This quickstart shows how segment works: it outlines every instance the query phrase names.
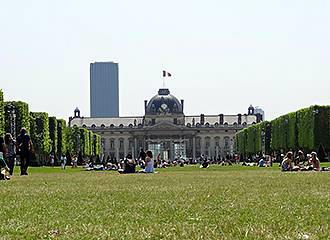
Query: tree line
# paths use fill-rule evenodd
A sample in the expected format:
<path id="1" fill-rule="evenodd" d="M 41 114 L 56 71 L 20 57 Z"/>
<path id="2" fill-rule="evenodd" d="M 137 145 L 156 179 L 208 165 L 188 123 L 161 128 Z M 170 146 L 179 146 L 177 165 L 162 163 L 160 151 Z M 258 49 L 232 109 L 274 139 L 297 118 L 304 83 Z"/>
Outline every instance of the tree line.
<path id="1" fill-rule="evenodd" d="M 301 150 L 305 152 L 317 151 L 320 158 L 321 159 L 330 154 L 330 106 L 321 106 L 315 105 L 308 108 L 301 109 L 297 111 L 279 117 L 271 121 L 266 121 L 252 125 L 236 133 L 235 140 L 235 145 L 236 151 L 246 157 L 255 154 L 270 154 L 283 153 L 290 150 L 295 151 Z"/>
<path id="2" fill-rule="evenodd" d="M 94 133 L 88 129 L 75 127 L 68 127 L 66 121 L 63 119 L 58 119 L 54 116 L 50 116 L 45 112 L 30 112 L 28 103 L 20 101 L 4 101 L 4 95 L 2 90 L 0 88 L 0 136 L 4 136 L 5 133 L 12 133 L 13 137 L 16 138 L 20 132 L 21 128 L 25 128 L 30 135 L 34 148 L 34 152 L 31 164 L 35 166 L 48 165 L 50 164 L 50 155 L 53 155 L 55 159 L 55 164 L 59 164 L 59 160 L 61 155 L 77 156 L 80 161 L 85 158 L 99 158 L 101 147 L 101 139 L 100 135 Z"/>

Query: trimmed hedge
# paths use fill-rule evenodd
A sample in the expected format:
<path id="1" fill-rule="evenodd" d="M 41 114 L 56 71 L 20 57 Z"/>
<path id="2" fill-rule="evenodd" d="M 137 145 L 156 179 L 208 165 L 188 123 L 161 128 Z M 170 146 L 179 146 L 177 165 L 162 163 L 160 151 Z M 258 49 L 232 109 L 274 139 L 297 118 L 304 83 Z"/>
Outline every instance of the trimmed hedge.
<path id="1" fill-rule="evenodd" d="M 296 112 L 286 114 L 275 119 L 270 122 L 262 122 L 258 124 L 250 126 L 245 129 L 240 131 L 236 134 L 235 141 L 236 151 L 242 154 L 254 154 L 262 152 L 261 132 L 265 132 L 265 152 L 268 153 L 278 151 L 286 151 L 291 150 L 295 151 L 302 148 L 305 152 L 312 151 L 318 151 L 323 150 L 330 153 L 330 106 L 319 106 L 315 105 L 308 108 L 301 109 Z"/>
<path id="2" fill-rule="evenodd" d="M 78 156 L 80 151 L 81 142 L 80 135 L 80 130 L 78 127 L 74 126 L 75 127 L 67 128 L 66 136 L 67 140 L 67 148 L 72 155 L 74 155 Z"/>
<path id="3" fill-rule="evenodd" d="M 52 152 L 55 156 L 56 155 L 58 146 L 58 135 L 57 131 L 58 131 L 57 121 L 56 117 L 49 117 L 49 135 L 51 142 L 51 154 Z"/>
<path id="4" fill-rule="evenodd" d="M 0 136 L 3 136 L 5 132 L 5 115 L 4 108 L 5 106 L 3 92 L 1 88 L 0 91 Z"/>
<path id="5" fill-rule="evenodd" d="M 36 161 L 34 165 L 43 165 L 47 163 L 47 158 L 51 151 L 51 142 L 49 134 L 49 124 L 48 113 L 42 112 L 31 112 L 30 114 L 31 138 L 33 143 L 36 156 L 35 161 Z"/>
<path id="6" fill-rule="evenodd" d="M 69 150 L 68 147 L 68 134 L 67 130 L 66 121 L 63 119 L 58 119 L 57 122 L 57 140 L 58 138 L 57 145 L 57 151 L 58 155 L 60 155 L 67 152 Z"/>
<path id="7" fill-rule="evenodd" d="M 10 105 L 12 105 L 14 107 L 16 118 L 16 132 L 17 136 L 19 134 L 21 129 L 24 128 L 26 129 L 29 134 L 30 132 L 30 117 L 29 106 L 27 103 L 20 101 L 13 101 L 9 102 L 5 102 L 5 108 L 6 108 Z M 5 124 L 7 133 L 8 132 L 10 132 L 10 128 L 9 117 L 8 113 L 5 113 L 5 120 L 6 124 Z"/>

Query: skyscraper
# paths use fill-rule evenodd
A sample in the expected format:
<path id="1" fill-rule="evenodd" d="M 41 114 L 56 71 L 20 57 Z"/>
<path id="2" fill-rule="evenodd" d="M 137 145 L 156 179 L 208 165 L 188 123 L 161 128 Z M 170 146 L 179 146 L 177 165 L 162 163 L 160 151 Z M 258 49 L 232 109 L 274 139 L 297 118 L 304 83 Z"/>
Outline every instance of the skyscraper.
<path id="1" fill-rule="evenodd" d="M 98 117 L 119 117 L 119 92 L 118 69 L 118 63 L 110 62 L 96 62 L 90 64 L 90 105 L 91 117 L 97 118 Z"/>

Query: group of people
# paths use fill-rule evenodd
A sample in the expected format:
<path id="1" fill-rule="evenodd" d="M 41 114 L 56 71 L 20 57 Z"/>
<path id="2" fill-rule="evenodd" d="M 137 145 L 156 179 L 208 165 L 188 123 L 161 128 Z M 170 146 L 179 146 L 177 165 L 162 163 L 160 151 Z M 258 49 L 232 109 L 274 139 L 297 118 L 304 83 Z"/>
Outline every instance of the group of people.
<path id="1" fill-rule="evenodd" d="M 311 154 L 307 154 L 306 158 L 305 155 L 301 150 L 299 150 L 297 155 L 295 159 L 292 151 L 287 152 L 282 162 L 281 163 L 281 167 L 282 171 L 321 171 L 320 161 L 319 160 L 316 152 L 311 152 Z M 321 170 L 327 171 L 330 169 L 326 168 L 325 168 Z"/>
<path id="2" fill-rule="evenodd" d="M 28 175 L 28 172 L 27 172 L 30 161 L 31 154 L 33 151 L 33 145 L 30 137 L 27 133 L 26 129 L 22 128 L 18 136 L 16 142 L 10 133 L 6 133 L 5 137 L 0 136 L 0 169 L 1 167 L 0 179 L 9 180 L 11 175 L 13 175 L 16 157 L 18 153 L 20 157 L 20 169 L 21 175 Z"/>
<path id="3" fill-rule="evenodd" d="M 138 172 L 141 173 L 154 173 L 154 164 L 153 155 L 151 151 L 150 150 L 144 151 L 142 148 L 141 151 L 139 155 L 139 158 L 140 166 L 145 169 L 141 171 Z M 118 172 L 122 174 L 133 173 L 137 173 L 136 168 L 137 163 L 133 158 L 131 153 L 129 153 L 124 160 L 120 163 L 120 167 L 118 170 Z"/>

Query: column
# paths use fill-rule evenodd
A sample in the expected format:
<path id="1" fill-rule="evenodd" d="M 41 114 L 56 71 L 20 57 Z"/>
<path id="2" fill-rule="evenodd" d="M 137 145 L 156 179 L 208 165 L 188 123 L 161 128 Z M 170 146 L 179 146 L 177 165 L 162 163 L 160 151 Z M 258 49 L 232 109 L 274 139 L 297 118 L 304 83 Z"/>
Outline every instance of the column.
<path id="1" fill-rule="evenodd" d="M 210 148 L 211 156 L 209 156 L 213 159 L 215 155 L 215 137 L 210 136 Z"/>
<path id="2" fill-rule="evenodd" d="M 205 137 L 203 136 L 201 136 L 201 156 L 202 154 L 205 158 Z"/>
<path id="3" fill-rule="evenodd" d="M 134 146 L 133 157 L 134 159 L 138 157 L 138 152 L 139 154 L 137 147 L 137 139 L 135 136 L 134 141 Z"/>
<path id="4" fill-rule="evenodd" d="M 125 158 L 130 150 L 128 149 L 129 147 L 129 143 L 128 138 L 124 138 L 124 156 Z"/>
<path id="5" fill-rule="evenodd" d="M 196 138 L 197 137 L 193 136 L 193 147 L 192 145 L 193 149 L 193 160 L 197 159 L 196 158 Z"/>
<path id="6" fill-rule="evenodd" d="M 115 156 L 118 163 L 120 159 L 119 158 L 119 139 L 117 138 L 116 137 L 114 142 L 115 148 Z"/>

